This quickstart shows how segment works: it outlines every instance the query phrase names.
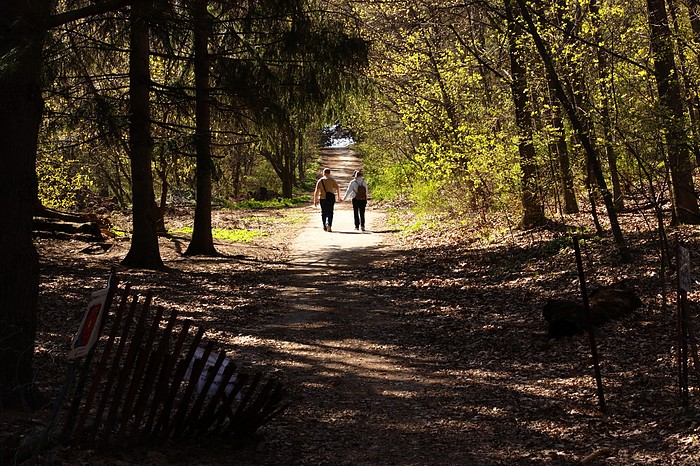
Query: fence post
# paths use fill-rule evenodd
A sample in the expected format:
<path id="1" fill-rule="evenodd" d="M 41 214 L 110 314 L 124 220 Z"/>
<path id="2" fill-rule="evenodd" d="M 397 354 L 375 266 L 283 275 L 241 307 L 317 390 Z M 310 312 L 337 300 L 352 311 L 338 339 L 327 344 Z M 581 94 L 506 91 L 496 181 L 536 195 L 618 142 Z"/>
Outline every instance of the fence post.
<path id="1" fill-rule="evenodd" d="M 690 271 L 690 260 L 689 251 L 681 245 L 676 234 L 676 264 L 677 272 L 676 276 L 677 294 L 677 350 L 679 389 L 683 406 L 688 406 L 689 400 L 688 367 L 688 333 L 687 292 L 690 291 L 691 284 Z"/>
<path id="2" fill-rule="evenodd" d="M 606 407 L 599 360 L 596 342 L 591 321 L 591 316 L 585 278 L 578 236 L 574 235 L 573 239 L 573 243 L 576 256 L 576 260 L 583 303 L 584 311 L 586 318 L 586 328 L 588 333 L 594 367 L 595 376 L 599 403 L 599 408 L 602 413 L 606 413 Z"/>

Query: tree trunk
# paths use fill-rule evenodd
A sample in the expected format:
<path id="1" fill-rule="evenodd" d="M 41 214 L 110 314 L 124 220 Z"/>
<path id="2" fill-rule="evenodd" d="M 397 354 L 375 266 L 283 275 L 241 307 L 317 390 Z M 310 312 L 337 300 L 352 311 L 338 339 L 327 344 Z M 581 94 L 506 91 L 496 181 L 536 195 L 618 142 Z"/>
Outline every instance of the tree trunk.
<path id="1" fill-rule="evenodd" d="M 41 88 L 42 50 L 45 37 L 45 24 L 49 14 L 50 2 L 18 0 L 5 0 L 0 3 L 0 55 L 13 63 L 4 63 L 0 78 L 0 140 L 4 141 L 0 147 L 0 268 L 0 406 L 2 410 L 11 407 L 32 407 L 36 404 L 32 363 L 37 325 L 37 310 L 39 287 L 39 264 L 37 254 L 32 242 L 32 217 L 37 197 L 36 158 L 38 135 L 42 117 L 43 105 Z"/>
<path id="2" fill-rule="evenodd" d="M 282 196 L 285 198 L 293 198 L 293 191 L 295 175 L 295 149 L 296 133 L 290 126 L 283 133 L 280 143 L 281 156 L 284 161 L 283 166 L 283 172 L 281 178 L 280 176 L 282 187 Z"/>
<path id="3" fill-rule="evenodd" d="M 130 249 L 122 264 L 130 267 L 145 268 L 162 268 L 163 264 L 160 254 L 158 240 L 158 208 L 156 204 L 153 183 L 152 160 L 153 144 L 150 132 L 151 128 L 149 95 L 150 87 L 150 39 L 148 21 L 148 4 L 138 3 L 131 7 L 130 26 L 131 45 L 130 50 L 130 150 L 133 198 L 133 232 Z"/>
<path id="4" fill-rule="evenodd" d="M 610 65 L 608 61 L 607 53 L 598 46 L 597 51 L 598 76 L 601 87 L 601 114 L 604 137 L 604 146 L 608 163 L 613 191 L 613 201 L 617 210 L 624 210 L 624 201 L 617 162 L 617 154 L 613 145 L 613 126 L 610 111 L 613 101 L 609 84 L 611 81 L 611 72 Z M 599 5 L 596 0 L 590 0 L 590 8 L 594 29 L 594 43 L 600 44 L 603 40 L 599 31 Z"/>
<path id="5" fill-rule="evenodd" d="M 582 127 L 582 134 L 585 134 L 590 148 L 586 153 L 587 190 L 591 207 L 591 214 L 598 233 L 602 235 L 603 231 L 598 218 L 596 207 L 597 194 L 593 188 L 595 184 L 602 193 L 608 191 L 596 146 L 595 129 L 592 117 L 594 110 L 587 92 L 583 74 L 579 71 L 583 65 L 581 60 L 575 61 L 575 55 L 568 51 L 565 55 L 565 67 L 573 109 Z M 610 142 L 612 134 L 611 127 L 604 128 L 605 136 L 605 147 L 608 158 L 613 187 L 612 204 L 615 209 L 615 218 L 617 209 L 621 204 L 616 204 L 616 200 L 622 200 L 619 181 L 616 155 Z M 557 23 L 565 32 L 567 38 L 576 37 L 580 32 L 581 18 L 572 19 L 564 15 L 568 4 L 563 0 L 558 0 L 557 9 Z M 602 110 L 604 123 L 610 124 L 609 116 L 606 121 L 607 107 L 605 102 Z M 567 39 L 567 47 L 574 45 Z M 594 9 L 594 0 L 590 0 Z M 603 94 L 606 99 L 605 88 Z M 605 55 L 600 59 L 605 60 Z"/>
<path id="6" fill-rule="evenodd" d="M 193 4 L 192 14 L 194 26 L 194 54 L 196 117 L 196 130 L 195 141 L 197 157 L 196 177 L 197 181 L 197 194 L 193 234 L 192 239 L 186 251 L 185 255 L 204 255 L 213 256 L 217 254 L 213 241 L 211 218 L 212 182 L 211 136 L 210 127 L 210 95 L 209 72 L 208 35 L 207 0 L 196 0 Z"/>
<path id="7" fill-rule="evenodd" d="M 673 27 L 675 42 L 678 53 L 678 62 L 680 70 L 681 88 L 682 93 L 690 121 L 690 125 L 689 129 L 690 135 L 689 141 L 691 154 L 696 166 L 700 164 L 700 152 L 698 131 L 700 130 L 699 125 L 698 109 L 700 106 L 700 101 L 698 100 L 697 93 L 692 91 L 697 87 L 692 76 L 692 72 L 688 68 L 688 61 L 685 51 L 687 47 L 686 42 L 682 37 L 681 28 L 678 21 L 678 9 L 675 4 L 674 0 L 667 0 L 668 7 Z"/>
<path id="8" fill-rule="evenodd" d="M 158 220 L 156 228 L 159 233 L 166 233 L 167 231 L 164 218 L 167 206 L 167 199 L 169 192 L 168 171 L 166 167 L 165 157 L 162 157 L 161 164 L 161 168 L 156 170 L 157 175 L 160 180 L 161 184 L 160 200 L 158 204 Z"/>
<path id="9" fill-rule="evenodd" d="M 700 0 L 688 0 L 687 4 L 690 22 L 693 33 L 693 42 L 696 49 L 700 43 Z M 698 121 L 698 113 L 700 110 L 700 101 L 695 92 L 691 92 L 691 99 L 694 109 L 690 114 L 695 116 L 693 124 L 694 143 L 693 148 L 695 155 L 695 163 L 700 166 L 700 127 Z M 700 65 L 700 55 L 697 55 L 696 59 Z"/>
<path id="10" fill-rule="evenodd" d="M 515 111 L 515 119 L 519 134 L 518 148 L 522 173 L 521 180 L 523 217 L 520 223 L 520 228 L 531 228 L 545 223 L 544 207 L 537 190 L 537 171 L 536 156 L 532 138 L 532 121 L 529 104 L 526 70 L 524 62 L 522 43 L 522 30 L 516 22 L 516 16 L 510 0 L 506 0 L 506 14 L 508 22 L 508 33 L 511 76 L 511 88 Z"/>
<path id="11" fill-rule="evenodd" d="M 297 172 L 298 178 L 297 180 L 299 185 L 303 183 L 305 179 L 305 162 L 304 139 L 304 134 L 301 130 L 298 132 L 297 143 Z"/>
<path id="12" fill-rule="evenodd" d="M 590 133 L 586 130 L 587 126 L 581 121 L 585 116 L 580 115 L 566 94 L 548 51 L 535 26 L 524 0 L 516 0 L 529 29 L 538 51 L 542 59 L 548 74 L 550 82 L 554 88 L 558 99 L 567 113 L 578 138 L 586 152 L 588 164 L 594 175 L 607 210 L 612 232 L 622 259 L 629 261 L 630 257 L 626 246 L 611 194 L 607 188 L 598 157 L 592 142 Z"/>
<path id="13" fill-rule="evenodd" d="M 696 43 L 700 43 L 700 0 L 688 0 L 687 4 L 689 11 L 689 17 L 694 37 Z M 697 59 L 700 60 L 700 55 Z"/>
<path id="14" fill-rule="evenodd" d="M 553 91 L 549 91 L 551 92 L 552 117 L 551 121 L 554 132 L 555 141 L 552 146 L 557 157 L 559 168 L 559 175 L 564 201 L 564 209 L 565 213 L 570 214 L 579 213 L 579 208 L 575 193 L 573 176 L 570 165 L 570 160 L 568 148 L 566 141 L 566 135 L 563 117 L 561 110 Z"/>
<path id="15" fill-rule="evenodd" d="M 690 159 L 690 153 L 686 136 L 686 125 L 680 85 L 674 59 L 672 36 L 665 7 L 664 0 L 647 0 L 651 41 L 651 49 L 654 60 L 654 71 L 662 114 L 662 124 L 664 128 L 669 157 L 669 166 L 673 187 L 674 210 L 679 223 L 700 223 L 700 212 L 693 184 L 692 174 L 693 166 Z"/>

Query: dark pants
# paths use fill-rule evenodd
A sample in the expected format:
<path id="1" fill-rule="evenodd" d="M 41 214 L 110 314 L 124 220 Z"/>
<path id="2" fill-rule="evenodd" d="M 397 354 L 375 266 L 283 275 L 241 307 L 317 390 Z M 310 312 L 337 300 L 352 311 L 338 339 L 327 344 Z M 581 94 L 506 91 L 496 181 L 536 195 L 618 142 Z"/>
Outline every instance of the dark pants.
<path id="1" fill-rule="evenodd" d="M 354 216 L 355 228 L 362 226 L 364 229 L 365 225 L 365 213 L 367 202 L 367 200 L 362 200 L 352 199 L 353 210 Z"/>
<path id="2" fill-rule="evenodd" d="M 323 226 L 332 226 L 333 217 L 335 200 L 331 200 L 321 199 L 320 201 L 322 222 Z"/>

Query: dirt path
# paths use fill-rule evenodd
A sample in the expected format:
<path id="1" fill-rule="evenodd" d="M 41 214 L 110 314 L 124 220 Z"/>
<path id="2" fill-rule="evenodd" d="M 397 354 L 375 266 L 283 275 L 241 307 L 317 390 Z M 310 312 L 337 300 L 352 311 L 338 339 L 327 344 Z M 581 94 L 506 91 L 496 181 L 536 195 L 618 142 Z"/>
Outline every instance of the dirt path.
<path id="1" fill-rule="evenodd" d="M 336 203 L 334 215 L 333 232 L 328 234 L 322 230 L 320 208 L 309 207 L 310 214 L 308 223 L 303 226 L 298 236 L 290 248 L 290 255 L 295 265 L 308 267 L 312 272 L 324 266 L 330 271 L 333 267 L 354 264 L 360 264 L 368 259 L 379 250 L 384 236 L 389 234 L 384 226 L 385 212 L 374 209 L 370 199 L 366 213 L 367 223 L 367 230 L 363 232 L 354 230 L 352 202 L 348 201 Z M 361 161 L 351 150 L 345 149 L 325 150 L 322 159 L 322 165 L 332 169 L 332 175 L 341 186 L 341 198 L 352 178 L 353 171 L 361 167 Z"/>
<path id="2" fill-rule="evenodd" d="M 368 228 L 366 232 L 355 232 L 350 202 L 337 205 L 332 234 L 322 231 L 318 210 L 314 212 L 291 247 L 291 264 L 281 289 L 283 302 L 275 322 L 260 330 L 258 344 L 268 347 L 270 361 L 290 384 L 293 406 L 270 430 L 264 464 L 436 464 L 436 459 L 428 444 L 438 447 L 446 438 L 434 438 L 430 431 L 417 428 L 439 412 L 438 407 L 417 403 L 430 385 L 442 383 L 433 370 L 436 361 L 426 360 L 407 351 L 396 338 L 395 324 L 387 310 L 390 305 L 366 292 L 357 279 L 365 263 L 381 256 L 389 248 L 386 241 L 392 233 L 386 228 L 384 212 L 367 209 Z M 349 150 L 336 150 L 325 153 L 324 166 L 330 166 L 343 191 L 359 161 Z M 440 461 L 452 461 L 443 457 Z"/>

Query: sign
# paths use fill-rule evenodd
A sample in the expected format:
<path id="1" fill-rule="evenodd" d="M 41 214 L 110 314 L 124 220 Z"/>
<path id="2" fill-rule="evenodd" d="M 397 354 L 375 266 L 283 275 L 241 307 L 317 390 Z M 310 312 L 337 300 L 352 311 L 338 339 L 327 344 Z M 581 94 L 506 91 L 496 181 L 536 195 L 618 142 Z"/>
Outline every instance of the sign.
<path id="1" fill-rule="evenodd" d="M 678 273 L 679 287 L 687 292 L 691 292 L 691 284 L 692 280 L 690 270 L 690 257 L 689 250 L 682 246 L 678 245 L 678 254 L 677 261 Z"/>
<path id="2" fill-rule="evenodd" d="M 209 373 L 215 364 L 219 356 L 217 353 L 211 353 L 208 358 L 197 382 L 197 389 L 198 393 L 202 393 L 208 377 L 210 377 Z M 234 364 L 229 358 L 225 358 L 221 366 L 216 374 L 206 395 L 212 396 L 216 393 L 223 382 L 223 374 L 228 364 Z M 202 359 L 205 351 L 202 347 L 195 349 L 195 354 L 183 376 L 183 380 L 189 380 L 196 360 Z M 225 394 L 230 395 L 237 381 L 237 376 L 233 375 L 226 383 Z M 236 395 L 236 399 L 240 399 L 241 395 L 240 390 Z"/>
<path id="3" fill-rule="evenodd" d="M 84 356 L 90 351 L 97 341 L 99 337 L 101 322 L 103 316 L 105 304 L 108 292 L 107 288 L 92 293 L 91 299 L 88 305 L 79 328 L 73 339 L 70 352 L 68 354 L 68 359 L 73 359 Z"/>

